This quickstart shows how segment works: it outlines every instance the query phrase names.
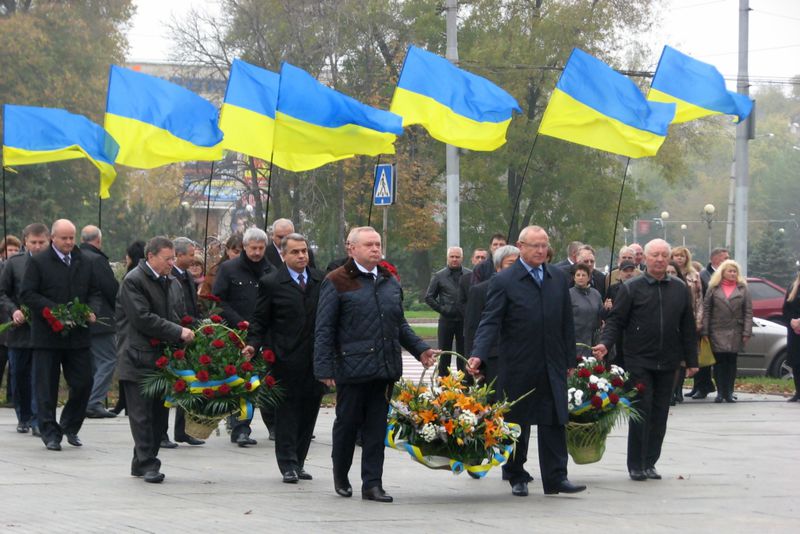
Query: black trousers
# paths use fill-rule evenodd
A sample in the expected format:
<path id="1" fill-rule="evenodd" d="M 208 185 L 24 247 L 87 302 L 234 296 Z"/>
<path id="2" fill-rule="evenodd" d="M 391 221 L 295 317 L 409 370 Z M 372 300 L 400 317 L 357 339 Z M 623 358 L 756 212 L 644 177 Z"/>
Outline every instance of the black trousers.
<path id="1" fill-rule="evenodd" d="M 163 430 L 167 426 L 168 410 L 163 407 L 163 400 L 144 397 L 141 393 L 137 382 L 131 381 L 120 381 L 120 386 L 125 392 L 126 406 L 131 432 L 134 442 L 133 456 L 131 464 L 131 475 L 140 476 L 150 471 L 159 470 L 161 463 L 157 456 L 159 451 Z"/>
<path id="2" fill-rule="evenodd" d="M 287 397 L 274 411 L 275 454 L 279 469 L 281 473 L 291 470 L 299 471 L 303 469 L 320 407 L 322 395 L 299 395 Z"/>
<path id="3" fill-rule="evenodd" d="M 336 416 L 333 428 L 332 445 L 333 475 L 338 481 L 347 478 L 352 462 L 357 432 L 361 429 L 362 441 L 362 457 L 361 468 L 362 490 L 382 485 L 382 477 L 384 457 L 384 441 L 387 428 L 387 414 L 393 383 L 382 381 L 375 381 L 358 384 L 337 384 L 336 391 L 337 395 Z"/>
<path id="4" fill-rule="evenodd" d="M 84 420 L 93 383 L 91 354 L 88 348 L 82 349 L 59 350 L 33 349 L 35 385 L 35 393 L 37 404 L 37 416 L 42 439 L 44 443 L 54 440 L 60 442 L 64 433 L 78 433 Z M 62 370 L 69 389 L 68 399 L 62 410 L 58 423 L 55 416 L 58 399 L 60 375 Z"/>
<path id="5" fill-rule="evenodd" d="M 714 383 L 712 380 L 712 370 L 713 366 L 709 366 L 698 369 L 700 370 L 694 375 L 694 384 L 693 389 L 707 394 L 716 391 Z"/>
<path id="6" fill-rule="evenodd" d="M 8 347 L 4 345 L 0 345 L 0 384 L 2 384 L 4 375 L 6 378 L 6 397 L 7 403 L 11 398 L 12 391 L 11 384 L 11 373 L 10 366 L 8 366 L 9 373 L 6 376 L 5 372 L 8 362 Z"/>
<path id="7" fill-rule="evenodd" d="M 174 429 L 173 436 L 176 441 L 183 441 L 187 440 L 188 436 L 185 431 L 185 412 L 182 407 L 176 407 L 175 416 Z M 164 418 L 161 434 L 162 440 L 169 440 L 169 427 L 168 410 L 166 407 L 167 413 L 167 417 Z"/>
<path id="8" fill-rule="evenodd" d="M 567 478 L 567 460 L 568 462 L 565 425 L 548 425 L 538 424 L 537 429 L 537 439 L 539 464 L 542 480 L 542 485 L 545 491 L 555 488 L 559 483 Z M 523 466 L 527 461 L 531 424 L 520 424 L 521 434 L 517 442 L 516 449 L 513 455 L 503 467 L 503 479 L 508 480 L 511 485 L 522 482 L 528 482 L 534 480 Z"/>
<path id="9" fill-rule="evenodd" d="M 737 371 L 737 363 L 738 353 L 716 353 L 715 351 L 714 355 L 716 362 L 713 370 L 717 388 L 717 394 L 723 398 L 728 398 L 732 396 L 734 388 Z"/>
<path id="10" fill-rule="evenodd" d="M 642 417 L 640 421 L 629 420 L 629 426 L 627 456 L 627 464 L 628 470 L 643 470 L 655 466 L 660 456 L 666 428 L 675 377 L 675 369 L 662 371 L 645 369 L 629 366 L 631 384 L 642 383 L 645 389 L 638 397 L 634 405 L 640 412 Z"/>
<path id="11" fill-rule="evenodd" d="M 231 429 L 230 441 L 235 443 L 240 435 L 250 436 L 252 429 L 252 417 L 244 420 L 239 420 L 237 413 L 229 417 L 228 422 Z M 271 406 L 266 406 L 259 409 L 261 417 L 270 434 L 274 431 L 275 419 L 275 408 Z"/>
<path id="12" fill-rule="evenodd" d="M 464 356 L 464 325 L 463 320 L 456 320 L 450 319 L 440 316 L 438 323 L 438 348 L 444 351 L 453 351 L 453 341 L 455 338 L 455 351 Z M 448 369 L 451 363 L 451 357 L 448 355 L 439 359 L 438 372 L 440 376 L 445 376 L 449 374 Z M 456 365 L 459 370 L 465 371 L 465 362 L 457 358 Z"/>

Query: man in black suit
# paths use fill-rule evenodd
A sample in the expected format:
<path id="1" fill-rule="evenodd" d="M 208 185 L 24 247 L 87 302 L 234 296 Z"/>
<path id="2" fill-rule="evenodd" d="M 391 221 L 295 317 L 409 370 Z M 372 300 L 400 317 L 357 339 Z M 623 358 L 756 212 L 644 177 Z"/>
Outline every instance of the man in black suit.
<path id="1" fill-rule="evenodd" d="M 492 256 L 493 254 L 498 248 L 507 244 L 507 240 L 505 235 L 501 233 L 494 233 L 490 240 L 489 253 L 487 259 L 477 265 L 472 272 L 471 281 L 471 286 L 482 281 L 487 280 L 492 276 L 495 271 Z"/>
<path id="2" fill-rule="evenodd" d="M 111 386 L 117 359 L 116 350 L 116 327 L 114 317 L 114 308 L 119 285 L 111 267 L 108 258 L 102 250 L 102 232 L 97 226 L 87 225 L 81 231 L 81 252 L 92 265 L 92 276 L 99 286 L 101 297 L 96 313 L 102 320 L 90 326 L 93 376 L 93 386 L 86 414 L 90 418 L 114 418 L 117 414 L 106 409 L 104 403 Z"/>
<path id="3" fill-rule="evenodd" d="M 520 425 L 521 430 L 514 456 L 503 466 L 503 478 L 509 481 L 514 496 L 528 496 L 528 483 L 533 479 L 525 469 L 531 424 L 537 424 L 539 462 L 544 494 L 575 493 L 585 490 L 585 486 L 572 484 L 567 477 L 567 454 L 565 424 L 568 420 L 566 374 L 575 361 L 575 339 L 572 310 L 567 279 L 563 271 L 545 264 L 549 245 L 548 235 L 540 226 L 528 226 L 521 231 L 517 245 L 520 250 L 520 258 L 515 264 L 492 278 L 489 285 L 486 306 L 476 335 L 469 367 L 472 374 L 478 374 L 484 359 L 488 358 L 499 336 L 498 377 L 496 387 L 499 396 L 514 400 L 534 390 L 531 394 L 512 407 L 507 419 Z"/>
<path id="4" fill-rule="evenodd" d="M 295 232 L 294 224 L 290 219 L 280 218 L 275 220 L 272 224 L 271 243 L 268 243 L 265 255 L 270 264 L 276 268 L 281 266 L 283 262 L 281 247 L 281 243 L 284 237 L 289 234 Z M 309 246 L 308 255 L 309 253 L 309 267 L 316 268 L 313 252 Z"/>
<path id="5" fill-rule="evenodd" d="M 578 251 L 584 244 L 579 241 L 573 241 L 568 244 L 567 250 L 567 258 L 553 265 L 560 268 L 566 272 L 571 275 L 571 269 L 572 265 L 577 262 L 577 255 Z"/>
<path id="6" fill-rule="evenodd" d="M 23 231 L 23 240 L 25 251 L 6 260 L 0 281 L 0 302 L 13 321 L 13 326 L 9 332 L 7 342 L 9 349 L 9 386 L 13 391 L 14 406 L 18 420 L 17 433 L 27 433 L 30 429 L 35 437 L 40 437 L 36 415 L 37 409 L 35 395 L 33 389 L 33 350 L 31 346 L 31 330 L 22 309 L 23 305 L 21 297 L 23 278 L 31 257 L 46 249 L 50 243 L 49 229 L 43 223 L 33 223 L 26 226 Z"/>
<path id="7" fill-rule="evenodd" d="M 182 290 L 176 279 L 170 274 L 174 260 L 174 251 L 172 242 L 162 235 L 150 239 L 145 249 L 146 259 L 141 259 L 136 267 L 129 272 L 123 280 L 116 304 L 116 317 L 118 328 L 118 370 L 121 388 L 125 393 L 130 426 L 134 444 L 134 452 L 131 464 L 131 475 L 150 483 L 161 483 L 166 476 L 160 471 L 161 463 L 157 456 L 168 411 L 164 409 L 162 399 L 144 397 L 138 384 L 144 376 L 156 369 L 156 361 L 163 352 L 164 346 L 191 342 L 194 338 L 194 331 L 180 324 L 179 311 L 182 305 Z"/>
<path id="8" fill-rule="evenodd" d="M 44 318 L 43 311 L 72 301 L 76 298 L 82 303 L 98 309 L 100 295 L 98 286 L 92 275 L 92 265 L 75 246 L 76 228 L 69 220 L 61 219 L 54 222 L 51 229 L 51 246 L 29 260 L 22 283 L 21 300 L 30 309 L 31 327 L 31 343 L 33 352 L 37 416 L 42 439 L 49 451 L 61 450 L 60 442 L 65 434 L 70 445 L 82 446 L 78 433 L 84 420 L 93 382 L 90 347 L 91 339 L 89 328 L 77 327 L 56 333 Z M 55 415 L 58 399 L 59 384 L 62 367 L 69 390 L 69 397 L 57 423 Z M 97 317 L 91 312 L 87 322 L 94 323 Z"/>
<path id="9" fill-rule="evenodd" d="M 284 483 L 295 483 L 299 480 L 312 480 L 312 475 L 305 471 L 304 467 L 323 393 L 323 385 L 315 379 L 313 369 L 315 321 L 320 288 L 324 274 L 308 265 L 308 243 L 304 236 L 294 233 L 285 235 L 281 245 L 284 262 L 277 270 L 261 278 L 256 306 L 248 336 L 248 345 L 262 350 L 271 349 L 277 357 L 272 372 L 285 391 L 287 395 L 275 409 L 274 433 L 275 437 L 275 455 Z"/>

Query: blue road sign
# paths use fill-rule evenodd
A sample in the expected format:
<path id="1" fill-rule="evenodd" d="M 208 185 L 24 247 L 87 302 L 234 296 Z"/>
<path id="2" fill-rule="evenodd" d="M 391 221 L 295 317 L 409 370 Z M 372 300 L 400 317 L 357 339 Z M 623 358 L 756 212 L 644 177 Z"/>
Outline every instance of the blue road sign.
<path id="1" fill-rule="evenodd" d="M 374 176 L 373 199 L 374 205 L 379 206 L 388 206 L 394 204 L 396 191 L 395 168 L 392 164 L 381 164 L 375 166 Z"/>

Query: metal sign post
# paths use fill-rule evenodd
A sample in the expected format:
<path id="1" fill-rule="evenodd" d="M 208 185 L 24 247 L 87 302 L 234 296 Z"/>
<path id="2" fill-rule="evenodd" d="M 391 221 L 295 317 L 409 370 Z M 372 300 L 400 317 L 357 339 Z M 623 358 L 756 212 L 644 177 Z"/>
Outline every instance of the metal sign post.
<path id="1" fill-rule="evenodd" d="M 385 259 L 388 249 L 388 215 L 389 207 L 396 202 L 396 177 L 394 164 L 380 164 L 375 166 L 374 174 L 373 201 L 373 205 L 383 207 L 382 253 Z"/>

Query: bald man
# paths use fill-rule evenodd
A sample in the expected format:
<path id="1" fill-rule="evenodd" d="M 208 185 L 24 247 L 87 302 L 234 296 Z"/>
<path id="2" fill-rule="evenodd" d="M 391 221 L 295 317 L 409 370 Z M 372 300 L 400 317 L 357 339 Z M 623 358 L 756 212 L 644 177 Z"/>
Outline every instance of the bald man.
<path id="1" fill-rule="evenodd" d="M 294 224 L 291 220 L 284 218 L 279 218 L 272 222 L 272 231 L 270 236 L 272 241 L 267 247 L 265 255 L 267 259 L 273 267 L 280 268 L 284 262 L 282 255 L 281 246 L 281 242 L 285 236 L 295 232 L 295 228 Z M 314 256 L 311 246 L 308 246 L 308 266 L 312 268 L 316 268 Z"/>
<path id="2" fill-rule="evenodd" d="M 44 317 L 43 310 L 76 300 L 98 310 L 101 298 L 99 287 L 92 274 L 92 265 L 75 245 L 76 227 L 70 220 L 60 219 L 52 224 L 50 246 L 30 259 L 22 283 L 21 302 L 29 307 L 31 323 L 31 343 L 33 350 L 35 393 L 41 437 L 47 449 L 53 451 L 61 450 L 61 440 L 65 434 L 69 444 L 78 447 L 82 445 L 78 433 L 83 423 L 93 383 L 90 332 L 88 327 L 76 327 L 55 333 Z M 62 368 L 69 390 L 69 395 L 58 422 L 55 416 L 58 398 L 60 376 Z M 94 323 L 97 317 L 91 312 L 87 322 Z"/>

